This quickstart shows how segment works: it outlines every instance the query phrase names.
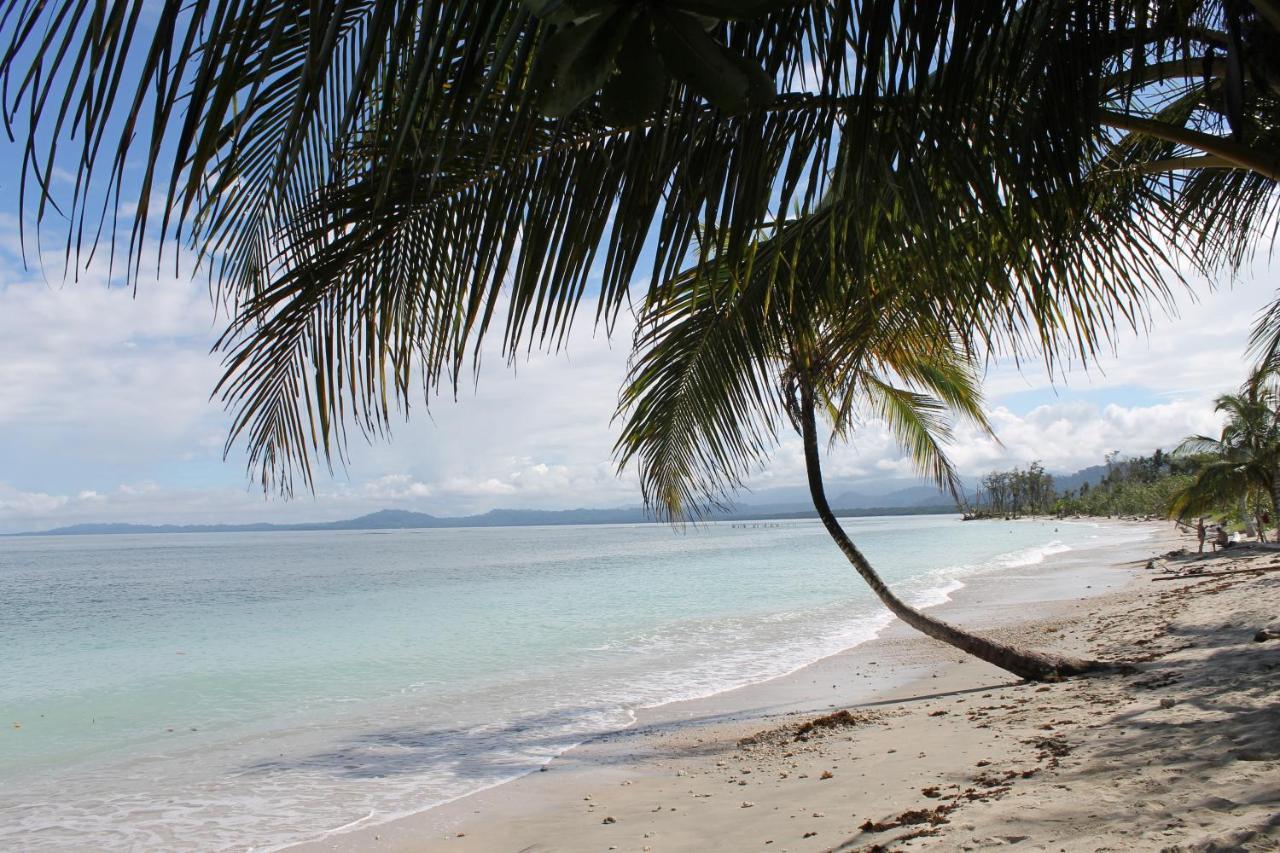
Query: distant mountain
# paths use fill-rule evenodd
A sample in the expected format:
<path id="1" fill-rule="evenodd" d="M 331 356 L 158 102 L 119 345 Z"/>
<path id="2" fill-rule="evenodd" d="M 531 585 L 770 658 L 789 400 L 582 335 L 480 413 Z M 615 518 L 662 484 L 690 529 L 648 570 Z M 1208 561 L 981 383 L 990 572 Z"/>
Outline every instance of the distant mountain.
<path id="1" fill-rule="evenodd" d="M 291 525 L 276 525 L 267 523 L 245 524 L 193 525 L 152 525 L 125 523 L 83 523 L 49 530 L 7 534 L 7 536 L 80 535 L 183 533 L 261 532 L 289 529 L 298 529 Z"/>
<path id="2" fill-rule="evenodd" d="M 1086 482 L 1092 487 L 1098 484 L 1106 474 L 1107 470 L 1106 465 L 1095 465 L 1080 470 L 1071 475 L 1054 475 L 1054 486 L 1058 493 L 1077 490 Z"/>
<path id="3" fill-rule="evenodd" d="M 868 496 L 857 492 L 845 492 L 832 500 L 833 506 L 855 509 L 875 507 L 939 507 L 943 506 L 954 507 L 955 502 L 949 494 L 930 486 L 914 486 L 906 488 L 902 488 L 885 494 Z"/>
<path id="4" fill-rule="evenodd" d="M 330 522 L 179 525 L 158 525 L 115 523 L 88 523 L 9 536 L 189 533 L 393 530 L 478 527 L 647 523 L 656 519 L 640 508 L 554 510 L 496 509 L 482 514 L 459 517 L 444 517 L 406 510 L 386 509 L 351 519 Z M 912 481 L 901 479 L 887 482 L 845 482 L 844 489 L 830 502 L 840 516 L 861 516 L 950 513 L 956 510 L 951 496 L 929 485 L 904 485 Z M 743 520 L 800 519 L 816 517 L 804 487 L 774 487 L 744 495 L 733 510 L 711 513 L 710 520 Z M 1078 489 L 1084 482 L 1094 486 L 1106 475 L 1106 465 L 1095 465 L 1070 474 L 1055 474 L 1055 486 L 1060 493 Z M 977 481 L 965 484 L 971 496 Z"/>
<path id="5" fill-rule="evenodd" d="M 351 519 L 329 522 L 273 524 L 269 523 L 188 525 L 155 525 L 120 523 L 98 523 L 80 524 L 53 529 L 7 535 L 16 536 L 207 533 L 404 530 L 416 529 L 652 523 L 656 519 L 640 508 L 616 508 L 609 509 L 533 510 L 497 509 L 478 515 L 459 517 L 440 517 L 414 511 L 387 509 Z M 714 513 L 710 520 L 733 521 L 815 518 L 816 514 L 811 507 L 796 509 L 792 504 L 780 507 L 748 506 L 735 511 Z M 954 505 L 918 506 L 845 506 L 833 501 L 839 515 L 858 516 L 954 513 Z"/>
<path id="6" fill-rule="evenodd" d="M 953 505 L 951 497 L 916 478 L 899 478 L 885 480 L 855 480 L 831 478 L 825 485 L 833 506 L 852 508 Z M 811 508 L 807 484 L 794 486 L 772 487 L 743 493 L 738 496 L 739 506 L 786 508 L 799 511 Z"/>
<path id="7" fill-rule="evenodd" d="M 616 523 L 632 523 L 648 520 L 640 509 L 538 511 L 534 510 L 494 510 L 484 514 L 464 517 L 439 517 L 424 513 L 404 510 L 385 509 L 355 518 L 330 522 L 187 525 L 155 525 L 120 523 L 80 524 L 22 535 L 66 535 L 259 532 L 427 529 L 431 528 Z"/>

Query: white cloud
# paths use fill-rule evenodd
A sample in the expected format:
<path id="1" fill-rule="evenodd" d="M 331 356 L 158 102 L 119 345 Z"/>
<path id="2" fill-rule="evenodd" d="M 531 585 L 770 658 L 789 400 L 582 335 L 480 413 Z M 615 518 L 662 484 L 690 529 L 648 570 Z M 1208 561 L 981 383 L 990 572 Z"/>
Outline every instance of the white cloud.
<path id="1" fill-rule="evenodd" d="M 951 454 L 959 468 L 969 474 L 982 473 L 990 468 L 1039 460 L 1050 470 L 1068 472 L 1100 463 L 1108 451 L 1119 450 L 1125 455 L 1147 454 L 1158 447 L 1169 451 L 1190 433 L 1214 433 L 1220 423 L 1210 407 L 1200 400 L 1179 400 L 1148 406 L 1098 405 L 1086 402 L 1068 401 L 1037 407 L 1026 414 L 1018 414 L 1000 406 L 990 414 L 999 442 L 969 429 L 960 436 Z"/>
<path id="2" fill-rule="evenodd" d="M 48 515 L 65 506 L 69 501 L 68 497 L 37 492 L 23 492 L 0 482 L 0 516 L 29 517 L 38 517 Z"/>
<path id="3" fill-rule="evenodd" d="M 0 275 L 0 435 L 10 447 L 18 443 L 56 465 L 93 464 L 105 461 L 128 465 L 144 465 L 193 451 L 192 432 L 222 431 L 223 415 L 207 398 L 219 373 L 218 362 L 207 354 L 215 329 L 207 291 L 198 284 L 175 280 L 148 283 L 135 297 L 130 290 L 111 288 L 92 278 L 65 287 L 51 287 L 40 279 Z M 214 451 L 195 445 L 205 458 Z"/>
<path id="4" fill-rule="evenodd" d="M 1069 473 L 1101 462 L 1107 452 L 1118 450 L 1125 455 L 1146 454 L 1159 447 L 1169 451 L 1190 433 L 1216 433 L 1220 423 L 1207 400 L 1181 400 L 1144 406 L 1102 405 L 1070 399 L 1018 413 L 1000 405 L 989 412 L 996 438 L 968 425 L 958 428 L 949 456 L 962 476 L 977 476 L 995 469 L 1041 461 L 1050 471 Z M 830 492 L 836 482 L 904 480 L 917 476 L 912 461 L 903 454 L 883 422 L 868 422 L 857 433 L 853 443 L 824 448 L 824 472 Z M 805 470 L 800 440 L 786 433 L 765 472 L 751 481 L 756 490 L 804 484 Z"/>

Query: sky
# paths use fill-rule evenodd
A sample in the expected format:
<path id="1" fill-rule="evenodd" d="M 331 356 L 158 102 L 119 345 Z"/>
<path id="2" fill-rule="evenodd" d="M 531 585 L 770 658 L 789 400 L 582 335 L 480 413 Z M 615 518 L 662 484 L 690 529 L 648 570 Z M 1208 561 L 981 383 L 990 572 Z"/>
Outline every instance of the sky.
<path id="1" fill-rule="evenodd" d="M 144 276 L 135 293 L 90 276 L 66 283 L 56 262 L 47 273 L 23 265 L 13 216 L 0 215 L 0 533 L 91 521 L 163 523 L 328 520 L 391 507 L 455 516 L 498 508 L 561 508 L 639 506 L 636 471 L 616 472 L 611 449 L 618 431 L 611 421 L 628 354 L 626 336 L 612 342 L 580 323 L 564 354 L 536 354 L 513 370 L 490 357 L 476 387 L 416 408 L 387 441 L 354 444 L 347 467 L 318 477 L 315 493 L 286 500 L 266 495 L 247 477 L 244 447 L 234 445 L 224 460 L 229 418 L 210 394 L 221 372 L 218 358 L 209 351 L 224 319 L 216 316 L 204 281 Z M 959 470 L 969 477 L 1038 459 L 1052 472 L 1068 473 L 1100 462 L 1108 451 L 1136 454 L 1174 446 L 1187 434 L 1218 429 L 1211 399 L 1237 386 L 1247 371 L 1246 347 L 1249 324 L 1280 286 L 1280 268 L 1262 253 L 1235 282 L 1198 280 L 1178 301 L 1175 316 L 1157 316 L 1149 334 L 1121 336 L 1116 350 L 1088 372 L 1075 370 L 1051 383 L 1042 365 L 994 364 L 985 378 L 987 406 L 997 438 L 963 427 L 949 451 Z M 913 477 L 910 466 L 880 424 L 871 422 L 825 460 L 830 482 L 868 489 Z M 804 484 L 799 440 L 786 433 L 769 462 L 750 482 L 757 495 Z"/>

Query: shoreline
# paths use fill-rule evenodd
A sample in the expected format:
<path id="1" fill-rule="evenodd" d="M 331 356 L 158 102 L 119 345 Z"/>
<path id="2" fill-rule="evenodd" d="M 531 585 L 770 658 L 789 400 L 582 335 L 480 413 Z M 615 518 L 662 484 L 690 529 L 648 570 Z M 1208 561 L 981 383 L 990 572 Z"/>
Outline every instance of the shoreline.
<path id="1" fill-rule="evenodd" d="M 643 770 L 658 739 L 681 737 L 703 744 L 719 737 L 718 729 L 754 727 L 836 709 L 877 707 L 974 678 L 1013 680 L 1007 674 L 922 637 L 892 617 L 869 639 L 778 676 L 703 696 L 635 709 L 635 720 L 625 728 L 588 739 L 550 760 L 540 769 L 433 806 L 366 823 L 365 817 L 320 837 L 281 848 L 300 853 L 325 850 L 494 850 L 514 848 L 483 842 L 472 824 L 517 823 L 535 813 L 557 808 L 549 803 L 570 787 L 606 787 L 617 774 Z M 1179 537 L 1163 523 L 1082 519 L 1063 522 L 1132 529 L 1147 534 L 1138 540 L 1046 553 L 1037 562 L 982 571 L 956 579 L 957 586 L 941 592 L 945 600 L 926 609 L 964 625 L 998 633 L 1039 621 L 1058 619 L 1081 608 L 1081 603 L 1116 594 L 1130 583 L 1147 557 L 1169 548 Z"/>

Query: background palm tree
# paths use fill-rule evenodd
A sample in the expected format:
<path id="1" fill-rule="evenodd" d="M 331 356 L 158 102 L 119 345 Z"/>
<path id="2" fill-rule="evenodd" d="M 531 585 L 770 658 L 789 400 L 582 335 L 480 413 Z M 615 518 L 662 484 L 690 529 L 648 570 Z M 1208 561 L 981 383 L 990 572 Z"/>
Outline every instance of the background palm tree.
<path id="1" fill-rule="evenodd" d="M 1266 373 L 1255 372 L 1238 393 L 1219 396 L 1214 409 L 1227 417 L 1218 439 L 1202 435 L 1189 436 L 1174 452 L 1179 455 L 1208 457 L 1196 473 L 1195 480 L 1175 496 L 1170 508 L 1171 516 L 1181 519 L 1209 513 L 1238 501 L 1243 506 L 1252 494 L 1260 492 L 1270 501 L 1280 540 L 1280 408 L 1279 401 Z"/>

